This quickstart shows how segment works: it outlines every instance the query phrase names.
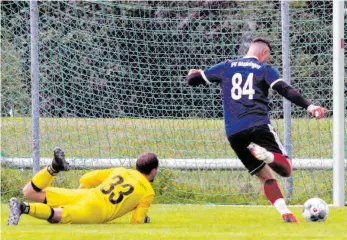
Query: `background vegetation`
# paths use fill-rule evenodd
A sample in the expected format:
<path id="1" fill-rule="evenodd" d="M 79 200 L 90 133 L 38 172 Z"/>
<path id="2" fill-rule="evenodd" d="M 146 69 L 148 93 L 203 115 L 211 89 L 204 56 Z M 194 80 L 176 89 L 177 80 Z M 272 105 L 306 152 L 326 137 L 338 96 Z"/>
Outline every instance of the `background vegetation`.
<path id="1" fill-rule="evenodd" d="M 187 116 L 217 118 L 223 117 L 219 85 L 206 88 L 188 88 L 184 83 L 184 78 L 190 68 L 206 68 L 226 59 L 239 57 L 245 54 L 249 43 L 255 36 L 264 36 L 272 42 L 273 52 L 271 63 L 282 71 L 282 54 L 280 1 L 120 1 L 104 2 L 61 1 L 57 2 L 39 2 L 40 100 L 42 117 L 111 117 L 179 118 Z M 331 110 L 332 103 L 332 1 L 298 1 L 290 4 L 290 44 L 292 84 L 301 90 L 304 95 Z M 29 2 L 3 1 L 1 5 L 1 37 L 9 47 L 2 47 L 3 65 L 11 65 L 13 69 L 2 73 L 7 78 L 16 77 L 11 84 L 4 80 L 2 91 L 17 92 L 21 99 L 27 98 L 30 90 L 30 41 Z M 21 116 L 30 114 L 30 108 L 27 104 L 19 105 L 19 100 L 12 100 L 12 95 L 3 93 L 2 116 L 8 116 L 11 111 Z M 272 113 L 278 118 L 282 116 L 282 98 L 275 94 L 271 102 Z M 296 111 L 297 116 L 302 115 L 302 111 Z"/>

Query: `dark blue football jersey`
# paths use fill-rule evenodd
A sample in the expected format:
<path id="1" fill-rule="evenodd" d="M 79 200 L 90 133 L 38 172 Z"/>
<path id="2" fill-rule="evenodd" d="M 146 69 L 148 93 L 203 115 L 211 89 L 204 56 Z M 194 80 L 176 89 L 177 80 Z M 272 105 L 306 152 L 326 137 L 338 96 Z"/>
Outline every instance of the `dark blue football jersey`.
<path id="1" fill-rule="evenodd" d="M 217 82 L 221 83 L 223 96 L 224 117 L 226 133 L 228 137 L 231 135 L 253 127 L 270 123 L 269 114 L 269 107 L 268 90 L 277 82 L 282 80 L 277 69 L 265 63 L 260 62 L 256 57 L 246 57 L 234 60 L 228 60 L 218 64 L 202 72 L 202 76 L 207 83 Z"/>

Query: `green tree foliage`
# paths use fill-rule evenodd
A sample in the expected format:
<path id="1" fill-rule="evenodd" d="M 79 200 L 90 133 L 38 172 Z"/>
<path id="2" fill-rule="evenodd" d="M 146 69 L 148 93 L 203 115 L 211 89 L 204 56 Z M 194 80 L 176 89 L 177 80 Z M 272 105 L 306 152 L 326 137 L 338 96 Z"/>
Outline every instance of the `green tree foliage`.
<path id="1" fill-rule="evenodd" d="M 256 36 L 264 36 L 272 42 L 274 52 L 270 62 L 282 71 L 281 12 L 280 1 L 215 1 L 122 1 L 100 2 L 67 1 L 39 2 L 40 40 L 40 88 L 41 116 L 50 117 L 70 116 L 75 117 L 118 117 L 122 116 L 139 117 L 222 117 L 220 90 L 218 86 L 188 90 L 182 81 L 190 68 L 206 68 L 226 59 L 239 57 L 246 53 L 249 41 Z M 297 1 L 290 4 L 290 44 L 292 85 L 300 89 L 305 96 L 330 109 L 332 104 L 332 2 L 327 1 Z M 15 70 L 21 78 L 19 86 L 30 88 L 29 59 L 30 32 L 28 27 L 29 17 L 29 4 L 25 2 L 5 2 L 2 6 L 2 26 L 7 28 L 9 35 L 7 43 L 12 45 L 12 50 L 1 52 L 5 59 L 15 55 L 18 63 Z M 272 97 L 271 107 L 281 118 L 282 98 L 277 95 Z M 15 105 L 10 101 L 21 102 L 4 96 L 3 101 L 8 105 Z M 1 73 L 6 77 L 14 75 L 9 73 Z M 21 109 L 29 109 L 26 105 Z M 11 53 L 17 51 L 16 55 Z"/>
<path id="2" fill-rule="evenodd" d="M 30 88 L 26 85 L 22 74 L 20 65 L 21 59 L 18 53 L 15 49 L 13 45 L 3 31 L 2 33 L 1 46 L 1 116 L 26 116 L 30 114 L 31 108 L 31 103 Z"/>

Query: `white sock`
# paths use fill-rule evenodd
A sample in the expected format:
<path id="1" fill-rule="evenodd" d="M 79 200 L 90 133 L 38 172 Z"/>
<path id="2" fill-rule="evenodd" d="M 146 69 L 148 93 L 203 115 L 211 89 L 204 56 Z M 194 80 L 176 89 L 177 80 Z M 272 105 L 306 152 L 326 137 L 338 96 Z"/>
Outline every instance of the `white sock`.
<path id="1" fill-rule="evenodd" d="M 284 199 L 282 198 L 280 198 L 276 200 L 273 205 L 274 205 L 274 206 L 281 215 L 289 213 L 291 213 L 291 212 L 288 208 L 286 204 Z"/>

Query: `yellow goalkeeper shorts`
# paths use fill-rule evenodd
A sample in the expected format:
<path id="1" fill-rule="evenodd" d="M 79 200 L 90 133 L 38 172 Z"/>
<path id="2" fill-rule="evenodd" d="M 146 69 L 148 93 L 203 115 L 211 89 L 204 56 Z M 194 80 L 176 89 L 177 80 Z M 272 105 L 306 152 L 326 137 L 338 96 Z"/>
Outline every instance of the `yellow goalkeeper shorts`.
<path id="1" fill-rule="evenodd" d="M 74 204 L 76 203 L 88 193 L 89 189 L 68 189 L 52 187 L 47 187 L 49 188 L 45 188 L 47 205 L 48 205 L 54 208 L 55 207 L 61 207 Z"/>
<path id="2" fill-rule="evenodd" d="M 77 203 L 65 206 L 63 211 L 62 218 L 59 223 L 66 224 L 94 224 L 103 223 L 108 221 L 108 209 L 104 197 L 90 190 L 84 197 L 80 199 Z"/>

